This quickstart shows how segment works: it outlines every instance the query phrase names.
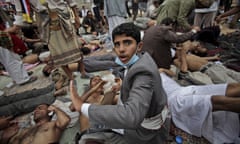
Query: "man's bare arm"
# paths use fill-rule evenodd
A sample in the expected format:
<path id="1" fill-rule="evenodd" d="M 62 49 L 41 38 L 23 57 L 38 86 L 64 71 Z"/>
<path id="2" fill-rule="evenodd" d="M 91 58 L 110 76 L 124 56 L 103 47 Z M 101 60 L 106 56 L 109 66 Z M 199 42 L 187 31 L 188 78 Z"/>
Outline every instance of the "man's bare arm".
<path id="1" fill-rule="evenodd" d="M 60 109 L 56 107 L 51 105 L 51 106 L 48 107 L 49 112 L 50 111 L 52 111 L 57 114 L 56 126 L 61 129 L 65 129 L 69 123 L 70 121 L 70 117 L 64 112 Z"/>
<path id="2" fill-rule="evenodd" d="M 208 61 L 213 61 L 221 59 L 217 56 L 219 55 L 214 55 L 216 56 L 206 57 L 202 57 L 202 59 L 204 59 Z"/>
<path id="3" fill-rule="evenodd" d="M 159 72 L 161 73 L 162 72 L 166 73 L 168 76 L 173 77 L 177 75 L 172 71 L 168 69 L 163 68 L 159 68 Z"/>
<path id="4" fill-rule="evenodd" d="M 228 16 L 230 16 L 239 12 L 240 12 L 240 6 L 237 6 L 224 13 L 219 15 L 219 16 L 216 17 L 216 21 L 219 22 L 224 18 Z"/>

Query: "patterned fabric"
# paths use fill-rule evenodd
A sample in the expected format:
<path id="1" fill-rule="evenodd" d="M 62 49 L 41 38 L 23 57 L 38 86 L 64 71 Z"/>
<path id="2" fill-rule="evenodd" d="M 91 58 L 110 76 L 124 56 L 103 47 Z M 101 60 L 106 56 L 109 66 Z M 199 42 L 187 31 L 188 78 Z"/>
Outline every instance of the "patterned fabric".
<path id="1" fill-rule="evenodd" d="M 170 133 L 170 137 L 174 138 L 171 140 L 171 139 L 166 143 L 168 144 L 172 144 L 172 141 L 176 141 L 174 139 L 176 136 L 181 136 L 183 140 L 183 143 L 198 144 L 210 144 L 210 142 L 208 142 L 205 138 L 201 137 L 197 137 L 193 135 L 189 134 L 182 130 L 176 127 L 172 121 L 171 126 Z"/>
<path id="2" fill-rule="evenodd" d="M 5 32 L 0 30 L 0 46 L 4 48 L 11 49 L 13 48 L 13 43 L 11 38 L 9 34 Z"/>
<path id="3" fill-rule="evenodd" d="M 71 39 L 66 39 L 62 33 L 62 31 L 61 30 L 55 31 L 52 30 L 50 34 L 49 44 L 48 45 L 54 64 L 55 67 L 59 67 L 60 66 L 65 65 L 79 61 L 82 59 L 82 54 L 79 48 L 79 46 L 77 40 L 77 36 L 74 35 Z"/>

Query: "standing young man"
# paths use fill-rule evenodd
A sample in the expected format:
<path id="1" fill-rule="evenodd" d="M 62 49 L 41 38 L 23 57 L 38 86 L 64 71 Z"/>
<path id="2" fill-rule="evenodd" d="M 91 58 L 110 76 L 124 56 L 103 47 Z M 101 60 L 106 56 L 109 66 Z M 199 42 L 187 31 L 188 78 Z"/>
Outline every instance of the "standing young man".
<path id="1" fill-rule="evenodd" d="M 109 34 L 111 37 L 113 29 L 117 26 L 121 24 L 126 22 L 126 19 L 125 19 L 127 16 L 127 10 L 125 4 L 125 0 L 104 0 L 104 14 L 106 17 L 108 22 L 109 30 Z"/>
<path id="2" fill-rule="evenodd" d="M 98 133 L 98 138 L 103 139 L 108 143 L 120 143 L 137 144 L 162 143 L 165 141 L 167 132 L 167 117 L 168 113 L 167 102 L 167 98 L 165 92 L 162 87 L 162 84 L 157 67 L 150 55 L 146 53 L 137 54 L 142 45 L 140 37 L 140 32 L 133 23 L 124 23 L 114 28 L 112 35 L 114 45 L 114 49 L 118 57 L 116 58 L 115 62 L 125 68 L 124 73 L 124 78 L 122 84 L 120 97 L 117 105 L 98 105 L 83 103 L 71 81 L 70 86 L 71 99 L 76 110 L 81 112 L 88 117 L 91 127 L 97 126 L 103 128 L 110 128 L 118 131 L 120 134 L 111 133 L 105 134 Z"/>

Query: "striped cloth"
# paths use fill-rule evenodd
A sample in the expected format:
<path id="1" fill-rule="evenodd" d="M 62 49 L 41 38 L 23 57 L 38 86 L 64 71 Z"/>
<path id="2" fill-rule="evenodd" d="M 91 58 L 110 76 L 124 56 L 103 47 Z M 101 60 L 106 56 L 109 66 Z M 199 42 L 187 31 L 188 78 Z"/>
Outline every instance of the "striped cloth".
<path id="1" fill-rule="evenodd" d="M 10 35 L 6 32 L 0 30 L 0 46 L 4 48 L 11 49 L 13 48 L 13 43 Z"/>

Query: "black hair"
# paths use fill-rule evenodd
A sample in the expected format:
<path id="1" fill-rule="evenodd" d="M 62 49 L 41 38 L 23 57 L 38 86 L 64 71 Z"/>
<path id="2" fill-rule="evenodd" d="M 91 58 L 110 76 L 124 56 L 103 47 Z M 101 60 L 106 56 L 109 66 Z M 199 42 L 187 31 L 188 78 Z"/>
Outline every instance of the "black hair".
<path id="1" fill-rule="evenodd" d="M 92 12 L 93 11 L 89 10 L 87 12 L 87 16 L 90 12 L 92 15 Z"/>
<path id="2" fill-rule="evenodd" d="M 113 42 L 115 40 L 115 36 L 120 35 L 126 34 L 124 35 L 129 36 L 135 39 L 137 43 L 137 44 L 141 41 L 141 37 L 139 28 L 132 23 L 133 22 L 127 22 L 129 23 L 125 23 L 121 24 L 115 28 L 114 29 L 112 33 Z"/>
<path id="3" fill-rule="evenodd" d="M 209 26 L 211 27 L 206 27 L 202 29 L 201 30 L 201 31 L 196 34 L 193 38 L 198 41 L 210 43 L 214 45 L 218 45 L 218 42 L 217 41 L 221 31 L 219 26 Z"/>
<path id="4" fill-rule="evenodd" d="M 43 75 L 47 77 L 51 76 L 50 75 L 50 73 L 48 71 L 44 70 L 42 70 Z"/>
<path id="5" fill-rule="evenodd" d="M 80 48 L 80 49 L 83 54 L 83 55 L 87 55 L 91 53 L 91 49 L 87 47 L 84 47 Z"/>
<path id="6" fill-rule="evenodd" d="M 168 17 L 167 17 L 163 19 L 160 24 L 163 24 L 168 26 L 172 24 L 173 25 L 177 24 L 176 23 L 172 18 Z"/>

